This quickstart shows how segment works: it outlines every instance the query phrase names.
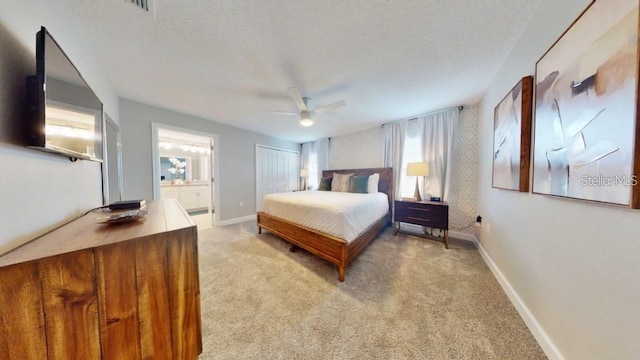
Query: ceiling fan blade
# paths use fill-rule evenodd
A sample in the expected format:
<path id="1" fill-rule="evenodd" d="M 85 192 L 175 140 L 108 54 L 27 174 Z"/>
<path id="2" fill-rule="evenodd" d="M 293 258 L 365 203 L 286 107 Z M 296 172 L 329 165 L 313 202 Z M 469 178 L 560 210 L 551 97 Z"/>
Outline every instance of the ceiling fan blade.
<path id="1" fill-rule="evenodd" d="M 268 113 L 278 114 L 285 115 L 293 115 L 297 116 L 300 114 L 298 113 L 291 112 L 275 111 L 267 110 Z"/>
<path id="2" fill-rule="evenodd" d="M 301 111 L 308 111 L 308 108 L 299 91 L 296 87 L 289 87 L 288 90 L 291 97 L 295 103 Z"/>
<path id="3" fill-rule="evenodd" d="M 310 111 L 314 113 L 314 114 L 318 114 L 326 112 L 346 105 L 346 102 L 344 100 L 322 106 L 319 107 Z"/>

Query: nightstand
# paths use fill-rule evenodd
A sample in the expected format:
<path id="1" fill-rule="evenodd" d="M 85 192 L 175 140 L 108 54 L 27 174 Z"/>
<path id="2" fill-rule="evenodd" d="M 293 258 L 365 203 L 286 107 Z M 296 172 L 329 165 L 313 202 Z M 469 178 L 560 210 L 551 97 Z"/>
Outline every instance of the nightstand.
<path id="1" fill-rule="evenodd" d="M 448 250 L 448 203 L 444 202 L 423 201 L 401 200 L 395 200 L 395 221 L 398 222 L 398 227 L 395 231 L 396 235 L 400 228 L 402 222 L 407 223 L 444 230 L 444 238 L 445 246 Z"/>

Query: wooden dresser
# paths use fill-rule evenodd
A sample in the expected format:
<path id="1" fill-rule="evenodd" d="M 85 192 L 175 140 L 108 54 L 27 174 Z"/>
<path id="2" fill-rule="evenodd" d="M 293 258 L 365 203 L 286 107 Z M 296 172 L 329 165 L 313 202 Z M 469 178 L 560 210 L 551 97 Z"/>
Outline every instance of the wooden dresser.
<path id="1" fill-rule="evenodd" d="M 196 359 L 202 351 L 197 239 L 196 225 L 176 200 L 147 201 L 148 216 L 144 219 L 118 224 L 95 224 L 95 218 L 105 213 L 94 212 L 73 221 L 0 257 L 0 359 Z"/>
<path id="2" fill-rule="evenodd" d="M 444 230 L 444 238 L 445 246 L 448 250 L 448 224 L 449 220 L 448 213 L 448 204 L 445 202 L 421 201 L 401 200 L 403 201 L 395 200 L 395 222 L 399 222 L 396 233 L 400 230 L 400 223 L 403 222 L 427 227 L 436 228 Z"/>

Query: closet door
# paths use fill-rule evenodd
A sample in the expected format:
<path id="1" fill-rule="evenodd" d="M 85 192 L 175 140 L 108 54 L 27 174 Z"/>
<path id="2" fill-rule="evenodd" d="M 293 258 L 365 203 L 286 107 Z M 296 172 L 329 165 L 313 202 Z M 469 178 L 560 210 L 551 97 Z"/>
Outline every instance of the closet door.
<path id="1" fill-rule="evenodd" d="M 261 211 L 264 196 L 271 193 L 284 192 L 289 192 L 298 189 L 299 183 L 299 153 L 289 150 L 279 149 L 258 145 L 257 144 L 256 149 L 256 210 Z"/>

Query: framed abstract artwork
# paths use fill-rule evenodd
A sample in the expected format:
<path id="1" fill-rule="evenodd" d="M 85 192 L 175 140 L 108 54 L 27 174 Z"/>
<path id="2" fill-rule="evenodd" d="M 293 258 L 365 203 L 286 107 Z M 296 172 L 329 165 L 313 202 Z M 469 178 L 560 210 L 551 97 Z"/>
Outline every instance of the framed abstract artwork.
<path id="1" fill-rule="evenodd" d="M 536 64 L 535 115 L 534 124 L 533 193 L 543 194 L 630 206 L 637 209 L 640 205 L 640 196 L 637 192 L 637 175 L 640 170 L 639 162 L 640 146 L 636 141 L 639 129 L 636 125 L 638 92 L 638 0 L 608 0 L 593 2 L 551 47 Z"/>
<path id="2" fill-rule="evenodd" d="M 528 76 L 521 79 L 518 83 L 502 100 L 494 109 L 493 160 L 492 187 L 525 192 L 529 191 L 530 148 L 531 142 L 532 101 L 533 81 L 532 76 Z"/>

